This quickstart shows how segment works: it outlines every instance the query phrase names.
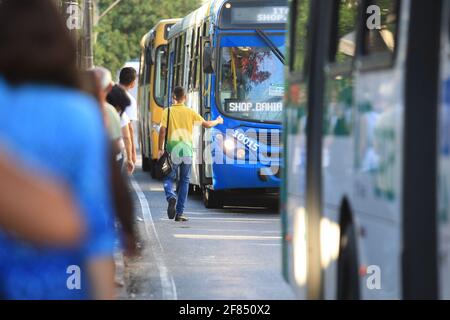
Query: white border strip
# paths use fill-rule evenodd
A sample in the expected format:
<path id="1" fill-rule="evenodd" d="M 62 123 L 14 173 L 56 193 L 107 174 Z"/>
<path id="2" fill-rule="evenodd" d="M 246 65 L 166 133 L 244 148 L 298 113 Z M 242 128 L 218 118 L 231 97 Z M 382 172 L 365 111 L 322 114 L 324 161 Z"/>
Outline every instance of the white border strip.
<path id="1" fill-rule="evenodd" d="M 161 282 L 162 292 L 162 298 L 165 300 L 177 300 L 177 292 L 175 283 L 173 278 L 170 274 L 168 269 L 165 264 L 163 254 L 164 251 L 162 245 L 155 227 L 150 208 L 147 200 L 139 185 L 135 179 L 131 176 L 130 181 L 132 186 L 138 197 L 140 204 L 144 220 L 145 228 L 151 244 L 155 239 L 158 245 L 156 250 L 154 250 L 154 255 L 159 273 Z"/>

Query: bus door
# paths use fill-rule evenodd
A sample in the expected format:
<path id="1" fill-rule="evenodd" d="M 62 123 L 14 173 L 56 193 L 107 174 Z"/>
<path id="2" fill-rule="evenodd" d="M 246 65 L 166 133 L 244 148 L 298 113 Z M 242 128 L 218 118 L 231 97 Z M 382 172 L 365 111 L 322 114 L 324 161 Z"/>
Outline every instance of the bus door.
<path id="1" fill-rule="evenodd" d="M 450 1 L 445 1 L 443 21 L 442 25 L 441 62 L 440 70 L 441 84 L 441 94 L 437 129 L 439 143 L 438 148 L 438 214 L 437 218 L 438 228 L 438 256 L 440 261 L 439 270 L 439 294 L 441 299 L 450 299 Z"/>
<path id="2" fill-rule="evenodd" d="M 294 0 L 291 5 L 289 40 L 290 59 L 289 64 L 290 75 L 286 106 L 284 136 L 286 148 L 282 197 L 286 199 L 285 212 L 283 219 L 285 244 L 282 257 L 290 262 L 285 264 L 284 272 L 286 277 L 293 286 L 299 299 L 323 299 L 323 280 L 320 245 L 321 241 L 320 236 L 321 213 L 320 206 L 321 184 L 321 156 L 323 81 L 323 59 L 319 58 L 323 56 L 325 34 L 324 30 L 326 25 L 329 2 L 308 0 Z"/>
<path id="3" fill-rule="evenodd" d="M 436 17 L 441 1 L 430 2 L 393 0 L 377 0 L 364 3 L 360 37 L 358 39 L 358 55 L 354 97 L 356 109 L 355 126 L 355 158 L 353 194 L 353 209 L 358 212 L 358 230 L 365 230 L 358 244 L 360 265 L 376 265 L 383 273 L 380 290 L 371 290 L 361 285 L 363 299 L 415 299 L 431 299 L 436 297 L 436 249 L 435 202 L 436 154 L 435 121 L 437 105 L 436 96 L 437 78 L 438 48 L 439 31 L 435 24 L 441 19 Z"/>
<path id="4" fill-rule="evenodd" d="M 355 299 L 359 298 L 357 263 L 355 257 L 350 257 L 344 262 L 338 259 L 340 238 L 339 233 L 334 231 L 340 229 L 342 236 L 348 238 L 353 237 L 355 229 L 351 218 L 345 217 L 342 208 L 344 200 L 352 194 L 352 181 L 354 141 L 353 136 L 354 132 L 353 123 L 355 110 L 353 97 L 354 93 L 354 62 L 356 51 L 356 46 L 358 19 L 360 11 L 359 1 L 349 0 L 330 1 L 328 16 L 330 22 L 326 27 L 326 36 L 325 51 L 323 57 L 325 70 L 323 90 L 319 89 L 318 94 L 323 91 L 323 108 L 320 121 L 316 120 L 316 124 L 320 131 L 315 133 L 321 140 L 321 168 L 317 168 L 316 172 L 320 172 L 322 197 L 317 201 L 321 204 L 319 208 L 323 215 L 320 219 L 327 222 L 328 230 L 320 230 L 328 235 L 327 241 L 335 243 L 334 247 L 328 244 L 330 249 L 321 253 L 323 272 L 323 299 Z M 353 252 L 349 249 L 345 252 Z M 343 264 L 348 267 L 342 268 Z M 352 245 L 356 242 L 351 241 Z"/>
<path id="5" fill-rule="evenodd" d="M 200 112 L 205 120 L 211 120 L 211 94 L 213 89 L 212 84 L 213 62 L 213 50 L 210 37 L 204 36 L 201 39 L 201 65 L 200 88 Z M 201 128 L 201 133 L 200 135 L 201 139 L 200 146 L 201 156 L 199 164 L 199 170 L 200 184 L 201 186 L 212 185 L 212 145 L 211 147 L 212 138 L 211 134 L 213 130 Z"/>
<path id="6" fill-rule="evenodd" d="M 175 57 L 175 52 L 171 45 L 171 50 L 169 54 L 169 61 L 168 68 L 169 72 L 168 79 L 167 100 L 168 104 L 166 105 L 171 106 L 172 104 L 172 93 L 174 88 L 173 87 L 173 81 L 174 81 L 173 77 L 173 73 Z"/>
<path id="7" fill-rule="evenodd" d="M 144 49 L 143 56 L 144 54 L 143 75 L 143 84 L 141 92 L 142 106 L 141 105 L 142 116 L 143 120 L 141 124 L 142 128 L 142 141 L 143 147 L 146 164 L 152 157 L 151 134 L 151 97 L 150 92 L 151 90 L 150 85 L 152 77 L 152 70 L 153 66 L 151 57 L 152 45 L 150 42 Z"/>

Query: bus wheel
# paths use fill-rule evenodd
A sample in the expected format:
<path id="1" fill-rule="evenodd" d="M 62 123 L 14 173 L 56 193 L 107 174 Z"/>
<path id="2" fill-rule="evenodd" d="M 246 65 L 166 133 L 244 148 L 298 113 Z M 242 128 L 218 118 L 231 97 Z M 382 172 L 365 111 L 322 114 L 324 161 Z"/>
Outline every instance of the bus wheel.
<path id="1" fill-rule="evenodd" d="M 206 187 L 202 187 L 202 195 L 204 206 L 207 208 L 221 208 L 222 206 L 222 200 L 220 192 L 209 189 L 211 188 Z"/>
<path id="2" fill-rule="evenodd" d="M 356 239 L 354 226 L 351 223 L 346 226 L 341 235 L 340 244 L 340 252 L 338 260 L 338 290 L 337 295 L 339 300 L 359 300 L 360 297 L 359 292 L 359 282 L 358 267 L 356 245 Z"/>

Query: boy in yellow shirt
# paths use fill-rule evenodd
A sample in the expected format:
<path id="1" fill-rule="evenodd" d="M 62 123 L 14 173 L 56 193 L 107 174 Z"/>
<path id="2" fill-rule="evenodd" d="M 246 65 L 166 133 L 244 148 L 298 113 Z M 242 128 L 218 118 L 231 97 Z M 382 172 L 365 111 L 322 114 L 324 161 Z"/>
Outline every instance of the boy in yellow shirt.
<path id="1" fill-rule="evenodd" d="M 223 119 L 219 116 L 216 120 L 211 121 L 207 121 L 193 110 L 185 106 L 186 96 L 183 87 L 175 87 L 173 94 L 174 103 L 170 108 L 170 112 L 169 127 L 167 141 L 167 150 L 171 153 L 175 151 L 177 158 L 174 164 L 172 173 L 164 179 L 164 188 L 168 205 L 167 211 L 169 219 L 173 219 L 175 216 L 175 221 L 188 221 L 187 217 L 183 213 L 188 193 L 192 162 L 193 148 L 193 128 L 195 124 L 201 125 L 205 128 L 210 128 L 223 123 Z M 164 109 L 159 136 L 159 153 L 158 158 L 163 155 L 165 137 L 167 129 L 167 125 L 168 109 Z M 180 169 L 178 195 L 173 190 L 173 182 L 177 175 L 178 168 Z"/>

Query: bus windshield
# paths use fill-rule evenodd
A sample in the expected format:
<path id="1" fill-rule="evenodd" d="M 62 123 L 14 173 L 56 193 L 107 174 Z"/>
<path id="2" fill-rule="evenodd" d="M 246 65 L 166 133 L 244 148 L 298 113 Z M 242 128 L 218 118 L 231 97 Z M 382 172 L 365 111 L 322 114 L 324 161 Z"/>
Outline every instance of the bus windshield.
<path id="1" fill-rule="evenodd" d="M 221 108 L 224 113 L 232 117 L 244 120 L 263 122 L 282 122 L 282 115 L 284 91 L 284 65 L 269 47 L 265 46 L 229 46 L 231 47 L 220 47 L 220 80 L 218 84 L 218 91 Z M 284 47 L 278 46 L 279 51 L 284 52 Z"/>

